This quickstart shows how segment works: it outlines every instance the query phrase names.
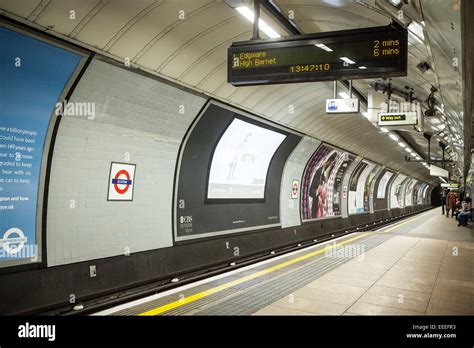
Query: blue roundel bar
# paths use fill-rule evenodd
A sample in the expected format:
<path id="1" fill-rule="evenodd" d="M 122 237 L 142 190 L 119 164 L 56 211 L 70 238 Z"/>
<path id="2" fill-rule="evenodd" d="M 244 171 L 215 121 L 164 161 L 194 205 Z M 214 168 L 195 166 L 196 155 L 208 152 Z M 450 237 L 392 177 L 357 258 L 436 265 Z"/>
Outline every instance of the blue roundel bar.
<path id="1" fill-rule="evenodd" d="M 112 180 L 112 184 L 130 185 L 132 184 L 132 180 L 122 179 L 117 179 L 113 178 Z"/>

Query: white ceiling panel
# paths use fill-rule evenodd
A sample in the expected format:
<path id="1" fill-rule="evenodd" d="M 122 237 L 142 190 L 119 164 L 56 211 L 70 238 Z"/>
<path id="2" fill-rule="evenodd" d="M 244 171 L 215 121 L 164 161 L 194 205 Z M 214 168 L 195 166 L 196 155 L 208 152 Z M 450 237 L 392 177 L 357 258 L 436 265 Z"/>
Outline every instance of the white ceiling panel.
<path id="1" fill-rule="evenodd" d="M 172 76 L 181 81 L 194 86 L 198 85 L 201 80 L 216 68 L 222 64 L 223 60 L 223 56 L 227 57 L 227 47 L 234 41 L 248 38 L 248 32 L 244 31 L 223 42 L 218 43 L 212 49 L 201 55 L 190 56 L 186 69 L 180 66 L 168 65 L 166 71 L 168 76 Z"/>
<path id="2" fill-rule="evenodd" d="M 8 13 L 13 14 L 22 18 L 26 19 L 30 17 L 30 15 L 34 16 L 42 10 L 49 2 L 49 0 L 33 0 L 29 1 L 7 0 L 2 0 L 0 3 L 0 9 Z"/>
<path id="3" fill-rule="evenodd" d="M 108 42 L 124 28 L 135 16 L 148 7 L 154 4 L 154 0 L 136 0 L 132 1 L 124 0 L 114 0 L 106 3 L 87 23 L 75 37 L 78 41 L 86 42 L 90 45 L 100 49 L 104 49 Z"/>
<path id="4" fill-rule="evenodd" d="M 203 0 L 198 0 L 191 2 L 187 1 L 179 1 L 175 4 L 175 8 L 167 11 L 160 12 L 157 21 L 163 18 L 173 19 L 172 23 L 165 28 L 154 37 L 152 41 L 147 43 L 143 50 L 135 59 L 138 64 L 146 66 L 151 70 L 155 70 L 176 50 L 182 45 L 208 28 L 208 24 L 203 20 L 209 11 L 215 12 L 218 7 L 224 4 L 215 1 Z M 184 19 L 180 19 L 180 11 L 184 11 Z M 229 16 L 233 13 L 229 10 Z M 196 27 L 192 31 L 193 24 Z"/>
<path id="5" fill-rule="evenodd" d="M 39 13 L 35 21 L 42 26 L 50 28 L 59 33 L 66 35 L 70 35 L 72 32 L 81 22 L 93 8 L 99 4 L 100 0 L 85 0 L 80 2 L 73 0 L 50 0 L 49 4 Z"/>
<path id="6" fill-rule="evenodd" d="M 224 61 L 214 69 L 206 74 L 207 75 L 195 86 L 199 89 L 213 93 L 227 78 L 227 61 Z"/>
<path id="7" fill-rule="evenodd" d="M 243 87 L 237 88 L 227 84 L 227 49 L 233 41 L 249 40 L 252 33 L 252 24 L 221 0 L 0 0 L 0 7 L 7 15 L 76 43 L 95 48 L 97 52 L 122 61 L 127 57 L 137 67 L 206 93 L 216 98 L 244 108 L 262 116 L 352 151 L 375 161 L 389 165 L 408 174 L 419 175 L 426 180 L 430 179 L 426 169 L 418 164 L 404 162 L 404 150 L 398 147 L 361 115 L 325 115 L 325 98 L 332 97 L 332 83 L 310 83 L 286 85 Z M 391 19 L 374 6 L 375 1 L 323 0 L 275 0 L 285 16 L 293 10 L 295 23 L 306 33 L 388 25 Z M 459 100 L 456 90 L 460 88 L 457 79 L 440 63 L 440 59 L 433 59 L 430 49 L 411 40 L 408 76 L 392 79 L 393 84 L 401 88 L 406 85 L 416 88 L 415 94 L 422 100 L 426 99 L 431 85 L 441 85 L 442 89 L 449 92 L 443 95 L 443 102 L 455 105 Z M 446 52 L 460 50 L 460 40 L 451 28 L 456 19 L 453 13 L 452 0 L 448 0 L 440 12 L 429 8 L 429 20 L 441 23 L 437 34 L 432 34 L 434 42 L 431 46 L 435 56 L 446 56 Z M 431 65 L 436 60 L 437 74 L 430 72 L 421 74 L 415 66 L 422 60 L 427 60 Z M 425 150 L 426 146 L 423 136 L 413 131 L 407 133 L 411 140 Z M 362 93 L 367 93 L 373 80 L 358 80 L 353 83 Z M 288 113 L 288 105 L 294 105 L 295 114 Z M 434 130 L 432 122 L 426 121 L 427 130 Z M 75 10 L 75 20 L 70 19 L 70 10 Z"/>

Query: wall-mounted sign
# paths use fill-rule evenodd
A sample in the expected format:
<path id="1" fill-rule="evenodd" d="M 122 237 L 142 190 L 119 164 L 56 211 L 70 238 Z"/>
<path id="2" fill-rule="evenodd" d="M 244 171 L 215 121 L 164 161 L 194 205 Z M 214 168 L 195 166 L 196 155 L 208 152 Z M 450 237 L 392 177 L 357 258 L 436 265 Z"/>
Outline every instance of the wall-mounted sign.
<path id="1" fill-rule="evenodd" d="M 110 169 L 109 181 L 108 196 L 108 201 L 133 201 L 133 195 L 135 180 L 134 178 L 135 174 L 136 165 L 116 162 L 112 162 Z"/>
<path id="2" fill-rule="evenodd" d="M 353 99 L 327 99 L 326 102 L 326 113 L 358 113 L 359 111 L 359 99 L 355 98 L 351 98 Z"/>
<path id="3" fill-rule="evenodd" d="M 416 125 L 418 118 L 416 112 L 401 112 L 397 113 L 379 113 L 378 116 L 378 122 L 377 122 L 379 126 L 397 126 Z"/>
<path id="4" fill-rule="evenodd" d="M 449 177 L 449 173 L 448 171 L 444 169 L 431 164 L 429 170 L 430 168 L 430 174 L 431 176 L 442 177 Z"/>
<path id="5" fill-rule="evenodd" d="M 228 82 L 236 86 L 251 85 L 317 81 L 332 81 L 340 79 L 345 79 L 349 80 L 407 75 L 407 30 L 388 26 L 291 36 L 279 39 L 263 40 L 254 40 L 242 42 L 235 42 L 228 50 Z"/>
<path id="6" fill-rule="evenodd" d="M 81 63 L 82 55 L 69 50 L 6 28 L 0 24 L 1 59 L 0 70 L 1 81 L 0 96 L 0 267 L 6 267 L 24 263 L 41 262 L 41 239 L 37 237 L 41 234 L 41 223 L 37 224 L 42 214 L 36 209 L 43 205 L 43 193 L 45 189 L 41 185 L 47 160 L 43 151 L 49 148 L 50 140 L 47 135 L 51 125 L 55 123 L 53 111 L 55 104 L 63 100 L 68 83 Z M 19 64 L 21 57 L 21 68 Z"/>
<path id="7" fill-rule="evenodd" d="M 454 189 L 459 189 L 460 185 L 461 184 L 455 183 L 441 183 L 441 187 L 445 188 Z"/>
<path id="8" fill-rule="evenodd" d="M 298 198 L 299 186 L 299 180 L 293 180 L 291 194 L 291 199 L 296 199 Z"/>

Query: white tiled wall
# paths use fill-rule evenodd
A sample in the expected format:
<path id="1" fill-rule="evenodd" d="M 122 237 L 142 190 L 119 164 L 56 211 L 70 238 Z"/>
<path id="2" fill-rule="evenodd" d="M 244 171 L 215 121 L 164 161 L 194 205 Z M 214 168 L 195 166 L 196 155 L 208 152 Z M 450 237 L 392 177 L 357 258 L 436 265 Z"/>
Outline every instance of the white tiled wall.
<path id="1" fill-rule="evenodd" d="M 71 116 L 63 117 L 58 131 L 51 170 L 47 226 L 47 250 L 48 266 L 57 265 L 123 254 L 128 246 L 130 253 L 165 247 L 172 245 L 171 215 L 174 172 L 179 146 L 186 130 L 205 102 L 205 99 L 157 81 L 95 59 L 82 78 L 74 92 L 70 102 L 95 102 L 95 119 L 90 120 L 85 117 Z M 107 201 L 107 193 L 110 165 L 112 161 L 136 163 L 134 201 L 130 202 L 119 202 Z M 179 113 L 180 105 L 184 105 L 184 114 Z"/>

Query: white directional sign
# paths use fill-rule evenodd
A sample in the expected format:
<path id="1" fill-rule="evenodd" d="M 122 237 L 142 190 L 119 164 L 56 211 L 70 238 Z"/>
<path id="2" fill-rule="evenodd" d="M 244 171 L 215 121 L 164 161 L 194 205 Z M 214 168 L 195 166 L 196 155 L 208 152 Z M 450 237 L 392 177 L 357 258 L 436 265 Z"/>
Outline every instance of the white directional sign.
<path id="1" fill-rule="evenodd" d="M 446 188 L 455 189 L 459 189 L 460 184 L 456 183 L 441 183 L 441 187 Z"/>
<path id="2" fill-rule="evenodd" d="M 359 99 L 355 98 L 351 98 L 353 99 L 327 99 L 326 102 L 326 113 L 358 113 L 359 111 Z"/>
<path id="3" fill-rule="evenodd" d="M 449 172 L 446 170 L 442 168 L 435 166 L 431 164 L 429 168 L 430 170 L 430 175 L 433 176 L 440 177 L 438 176 L 445 177 L 449 177 Z"/>
<path id="4" fill-rule="evenodd" d="M 396 126 L 417 125 L 417 112 L 400 112 L 398 113 L 378 113 L 378 126 Z"/>

